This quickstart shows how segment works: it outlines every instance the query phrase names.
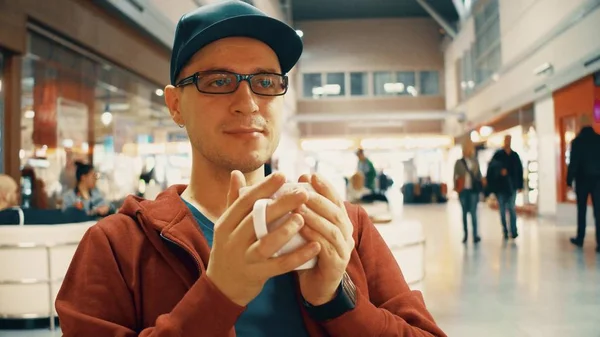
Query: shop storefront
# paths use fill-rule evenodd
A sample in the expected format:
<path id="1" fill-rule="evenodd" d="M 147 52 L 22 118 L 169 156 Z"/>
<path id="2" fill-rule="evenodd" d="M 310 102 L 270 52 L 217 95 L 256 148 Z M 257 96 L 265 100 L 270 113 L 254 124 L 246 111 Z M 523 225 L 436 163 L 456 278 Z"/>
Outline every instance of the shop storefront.
<path id="1" fill-rule="evenodd" d="M 583 126 L 588 125 L 594 126 L 595 130 L 600 133 L 600 86 L 599 75 L 594 76 L 590 75 L 573 83 L 566 87 L 553 93 L 553 97 L 555 112 L 555 120 L 556 132 L 560 140 L 560 149 L 558 161 L 557 189 L 558 193 L 557 200 L 560 203 L 572 203 L 576 202 L 574 193 L 571 193 L 567 187 L 566 182 L 567 167 L 570 161 L 569 156 L 571 148 L 571 142 L 577 135 Z"/>
<path id="2" fill-rule="evenodd" d="M 140 174 L 148 166 L 137 145 L 154 142 L 154 129 L 171 127 L 168 111 L 164 105 L 162 88 L 168 81 L 169 49 L 92 3 L 68 0 L 48 0 L 42 10 L 33 2 L 24 1 L 0 2 L 0 32 L 11 31 L 10 35 L 0 33 L 0 70 L 0 110 L 2 151 L 0 161 L 0 169 L 20 181 L 24 173 L 26 178 L 34 171 L 36 183 L 47 199 L 42 208 L 54 208 L 60 206 L 60 195 L 75 184 L 73 161 L 79 160 L 91 163 L 99 174 L 98 187 L 108 200 L 117 200 L 137 190 Z M 35 184 L 30 179 L 22 179 L 23 184 Z M 30 193 L 28 186 L 21 191 Z"/>

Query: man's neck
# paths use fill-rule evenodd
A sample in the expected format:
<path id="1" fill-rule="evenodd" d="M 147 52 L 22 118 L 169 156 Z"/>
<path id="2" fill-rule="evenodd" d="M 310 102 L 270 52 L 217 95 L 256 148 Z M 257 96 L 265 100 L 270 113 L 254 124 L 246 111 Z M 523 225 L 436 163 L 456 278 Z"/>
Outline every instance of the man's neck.
<path id="1" fill-rule="evenodd" d="M 509 154 L 513 151 L 512 150 L 511 148 L 505 148 L 504 151 L 505 152 L 508 154 Z"/>
<path id="2" fill-rule="evenodd" d="M 216 166 L 199 155 L 193 155 L 192 171 L 189 185 L 182 194 L 181 197 L 195 206 L 210 220 L 214 222 L 224 213 L 227 207 L 227 196 L 229 189 L 231 172 L 225 169 Z M 253 172 L 245 173 L 244 175 L 248 186 L 254 185 L 264 179 L 264 169 L 262 166 Z"/>
<path id="3" fill-rule="evenodd" d="M 12 206 L 8 204 L 8 203 L 4 201 L 0 201 L 0 210 L 2 210 L 12 207 Z"/>

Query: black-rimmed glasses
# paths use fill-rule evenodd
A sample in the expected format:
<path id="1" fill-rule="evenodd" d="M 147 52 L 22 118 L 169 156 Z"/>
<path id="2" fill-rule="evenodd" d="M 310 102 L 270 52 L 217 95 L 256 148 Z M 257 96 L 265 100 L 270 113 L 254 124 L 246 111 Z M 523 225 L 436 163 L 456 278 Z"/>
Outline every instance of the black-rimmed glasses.
<path id="1" fill-rule="evenodd" d="M 210 94 L 227 94 L 235 92 L 242 81 L 247 81 L 253 93 L 264 96 L 279 96 L 283 95 L 287 92 L 288 84 L 288 76 L 281 74 L 264 72 L 253 74 L 241 74 L 225 71 L 206 71 L 204 72 L 198 72 L 181 80 L 175 87 L 182 87 L 187 85 L 194 84 L 199 92 Z"/>

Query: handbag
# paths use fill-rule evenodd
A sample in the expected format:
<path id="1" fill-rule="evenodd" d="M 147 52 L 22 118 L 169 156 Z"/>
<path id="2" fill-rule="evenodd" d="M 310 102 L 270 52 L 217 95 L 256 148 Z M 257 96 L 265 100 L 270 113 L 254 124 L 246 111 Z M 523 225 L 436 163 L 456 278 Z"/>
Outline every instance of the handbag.
<path id="1" fill-rule="evenodd" d="M 463 191 L 464 189 L 465 179 L 462 177 L 460 177 L 456 179 L 454 183 L 454 190 L 459 193 Z"/>
<path id="2" fill-rule="evenodd" d="M 462 158 L 461 161 L 465 167 L 468 173 L 471 177 L 472 190 L 479 192 L 483 191 L 483 186 L 481 180 L 476 178 L 472 171 L 469 168 L 464 158 Z M 458 178 L 463 180 L 462 184 L 463 184 L 461 191 L 464 189 L 464 178 Z"/>

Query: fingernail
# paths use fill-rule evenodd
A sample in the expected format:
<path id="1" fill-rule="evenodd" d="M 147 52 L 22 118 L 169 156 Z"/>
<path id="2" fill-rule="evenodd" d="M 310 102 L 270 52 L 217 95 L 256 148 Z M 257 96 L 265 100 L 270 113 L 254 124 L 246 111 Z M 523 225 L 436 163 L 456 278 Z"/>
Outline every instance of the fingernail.
<path id="1" fill-rule="evenodd" d="M 304 225 L 303 218 L 300 216 L 293 216 L 292 220 L 294 224 L 298 227 L 302 227 L 303 223 Z"/>
<path id="2" fill-rule="evenodd" d="M 299 213 L 304 214 L 306 214 L 308 210 L 306 206 L 306 204 L 305 206 L 304 204 L 300 206 L 299 209 Z"/>
<path id="3" fill-rule="evenodd" d="M 302 194 L 306 191 L 304 189 L 300 188 L 294 188 L 293 193 L 294 194 Z"/>

